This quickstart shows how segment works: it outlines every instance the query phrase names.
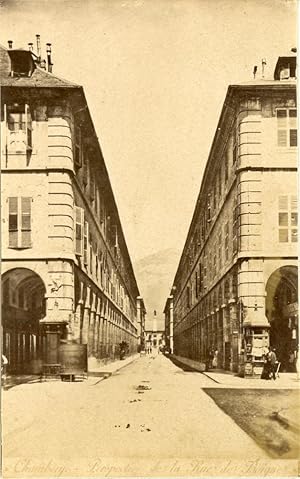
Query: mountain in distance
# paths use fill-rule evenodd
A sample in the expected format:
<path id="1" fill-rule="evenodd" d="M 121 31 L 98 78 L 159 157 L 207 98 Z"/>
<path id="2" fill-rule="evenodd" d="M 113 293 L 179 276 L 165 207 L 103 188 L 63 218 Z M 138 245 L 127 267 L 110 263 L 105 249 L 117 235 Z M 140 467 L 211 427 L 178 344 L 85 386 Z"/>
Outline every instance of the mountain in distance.
<path id="1" fill-rule="evenodd" d="M 134 269 L 141 296 L 143 297 L 147 313 L 147 322 L 152 319 L 155 310 L 157 314 L 158 326 L 162 324 L 164 317 L 163 312 L 167 298 L 170 294 L 170 293 L 177 268 L 179 263 L 181 252 L 175 249 L 169 248 L 170 249 L 161 250 L 138 260 L 134 264 Z"/>

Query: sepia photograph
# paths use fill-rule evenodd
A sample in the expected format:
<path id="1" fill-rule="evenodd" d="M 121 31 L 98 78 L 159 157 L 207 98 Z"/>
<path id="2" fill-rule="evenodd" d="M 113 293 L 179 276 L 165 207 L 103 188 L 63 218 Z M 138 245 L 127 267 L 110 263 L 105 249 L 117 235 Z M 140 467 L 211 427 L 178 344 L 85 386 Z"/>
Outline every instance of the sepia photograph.
<path id="1" fill-rule="evenodd" d="M 298 477 L 300 453 L 300 380 L 298 294 L 297 8 L 298 0 L 0 0 L 1 310 L 1 433 L 3 478 L 121 478 Z"/>

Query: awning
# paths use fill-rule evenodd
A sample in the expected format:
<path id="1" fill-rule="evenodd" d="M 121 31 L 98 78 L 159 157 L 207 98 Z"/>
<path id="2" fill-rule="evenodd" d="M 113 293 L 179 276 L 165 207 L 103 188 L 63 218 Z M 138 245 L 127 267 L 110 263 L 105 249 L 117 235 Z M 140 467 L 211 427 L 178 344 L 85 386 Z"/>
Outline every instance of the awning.
<path id="1" fill-rule="evenodd" d="M 243 321 L 243 327 L 258 327 L 269 328 L 270 324 L 267 318 L 264 313 L 263 309 L 249 309 L 247 311 Z"/>

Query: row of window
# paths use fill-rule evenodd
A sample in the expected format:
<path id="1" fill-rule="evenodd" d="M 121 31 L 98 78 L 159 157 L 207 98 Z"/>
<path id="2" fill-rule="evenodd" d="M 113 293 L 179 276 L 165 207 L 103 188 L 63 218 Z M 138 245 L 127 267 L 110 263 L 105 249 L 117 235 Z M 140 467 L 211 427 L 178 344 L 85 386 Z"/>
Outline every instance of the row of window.
<path id="1" fill-rule="evenodd" d="M 85 218 L 83 209 L 79 207 L 75 207 L 75 254 L 81 256 L 84 266 L 88 268 L 91 274 L 95 273 L 96 278 L 117 304 L 129 314 L 129 300 L 122 285 L 120 283 L 114 272 L 113 268 L 109 268 L 107 259 L 97 246 L 92 235 L 89 231 L 89 225 Z M 9 213 L 8 224 L 8 246 L 15 249 L 32 248 L 32 228 L 31 223 L 32 215 L 31 213 L 32 197 L 8 197 L 8 204 Z M 115 248 L 118 252 L 118 243 L 117 230 L 115 226 Z"/>
<path id="2" fill-rule="evenodd" d="M 90 274 L 95 275 L 96 279 L 113 300 L 124 310 L 126 314 L 130 313 L 130 307 L 129 298 L 120 282 L 118 277 L 113 268 L 109 264 L 106 252 L 101 251 L 101 249 L 89 229 L 89 224 L 85 216 L 84 209 L 75 205 L 75 254 L 81 257 L 84 266 L 89 270 Z M 115 237 L 114 246 L 117 256 L 119 253 L 117 228 L 113 227 Z"/>
<path id="3" fill-rule="evenodd" d="M 189 309 L 205 290 L 207 286 L 207 281 L 213 281 L 213 280 L 222 266 L 224 261 L 228 261 L 229 257 L 229 245 L 232 244 L 232 254 L 237 253 L 238 241 L 237 235 L 238 227 L 238 210 L 234 207 L 232 221 L 232 235 L 230 235 L 229 221 L 227 221 L 222 229 L 220 229 L 216 237 L 216 241 L 208 257 L 205 253 L 203 258 L 199 263 L 194 272 L 189 284 L 186 288 L 185 299 L 185 306 Z M 297 226 L 298 222 L 297 201 L 297 196 L 293 195 L 280 195 L 278 198 L 278 243 L 293 243 L 297 242 Z M 186 267 L 187 273 L 193 264 L 194 258 L 195 257 L 191 256 Z"/>
<path id="4" fill-rule="evenodd" d="M 297 110 L 294 108 L 286 109 L 288 108 L 281 108 L 276 110 L 277 122 L 277 143 L 279 147 L 297 147 Z"/>
<path id="5" fill-rule="evenodd" d="M 199 226 L 196 230 L 190 246 L 187 252 L 187 257 L 189 257 L 197 255 L 198 247 L 202 245 L 208 233 L 211 221 L 218 208 L 223 192 L 229 176 L 229 159 L 232 155 L 232 163 L 236 162 L 238 149 L 238 139 L 237 128 L 235 125 L 233 135 L 225 149 L 224 154 L 224 160 L 215 176 L 216 179 L 211 191 L 208 194 L 206 200 L 206 209 L 200 214 L 200 218 L 198 222 Z M 279 147 L 297 147 L 297 108 L 280 108 L 276 110 L 277 126 L 277 143 Z M 298 240 L 289 239 L 286 231 L 282 230 L 279 242 L 294 241 Z"/>

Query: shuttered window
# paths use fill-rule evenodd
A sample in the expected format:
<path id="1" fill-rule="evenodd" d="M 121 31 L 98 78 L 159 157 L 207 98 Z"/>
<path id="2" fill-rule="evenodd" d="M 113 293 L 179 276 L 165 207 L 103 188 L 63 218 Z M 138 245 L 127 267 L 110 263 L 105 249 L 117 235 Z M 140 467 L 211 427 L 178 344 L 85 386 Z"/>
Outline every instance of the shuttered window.
<path id="1" fill-rule="evenodd" d="M 31 209 L 32 197 L 9 197 L 8 200 L 9 217 L 8 220 L 9 244 L 9 248 L 29 248 L 32 246 L 31 241 Z"/>
<path id="2" fill-rule="evenodd" d="M 84 229 L 83 248 L 83 259 L 84 265 L 87 265 L 88 263 L 88 236 L 89 226 L 87 221 L 84 221 Z"/>
<path id="3" fill-rule="evenodd" d="M 25 104 L 19 105 L 7 106 L 7 121 L 8 135 L 7 144 L 8 150 L 16 153 L 20 153 L 32 150 L 32 121 L 30 109 L 29 105 Z"/>
<path id="4" fill-rule="evenodd" d="M 81 207 L 75 206 L 75 254 L 81 256 L 83 255 L 83 238 L 84 218 L 84 211 Z"/>
<path id="5" fill-rule="evenodd" d="M 297 242 L 297 228 L 298 224 L 297 201 L 297 197 L 294 195 L 289 196 L 287 195 L 280 195 L 278 199 L 278 221 L 279 235 L 278 239 L 280 243 Z"/>
<path id="6" fill-rule="evenodd" d="M 277 145 L 280 147 L 297 147 L 297 109 L 287 109 L 282 108 L 276 110 L 277 122 Z"/>
<path id="7" fill-rule="evenodd" d="M 225 225 L 224 230 L 224 236 L 225 242 L 224 240 L 225 250 L 225 260 L 227 261 L 229 257 L 229 224 L 228 221 Z"/>

